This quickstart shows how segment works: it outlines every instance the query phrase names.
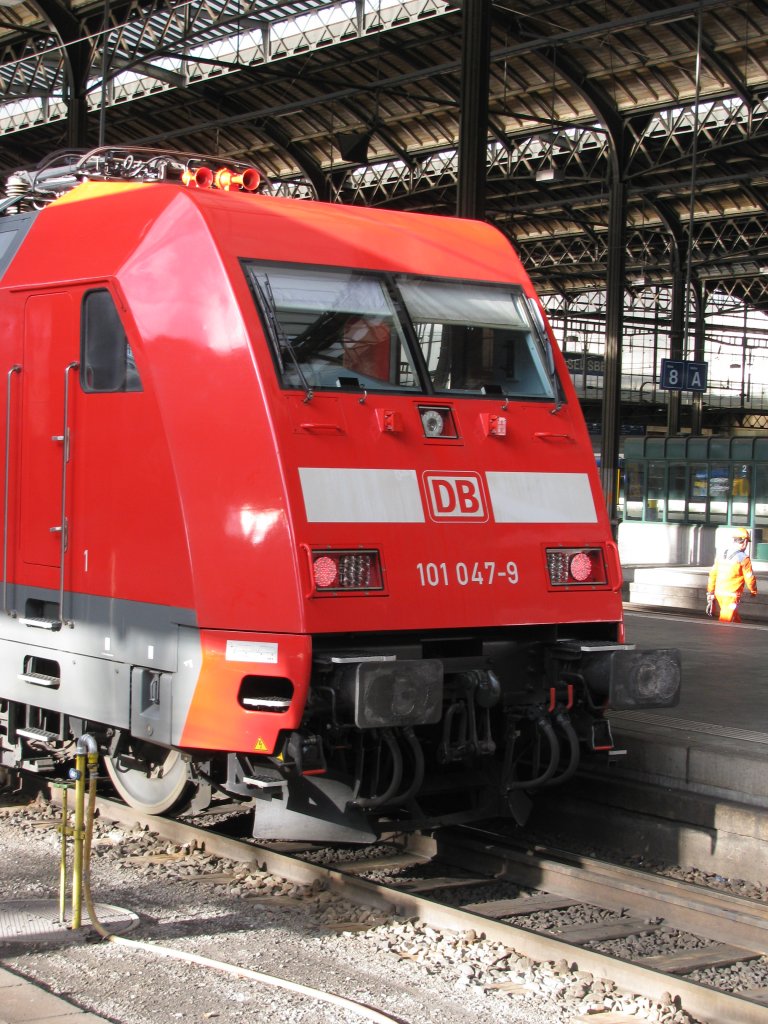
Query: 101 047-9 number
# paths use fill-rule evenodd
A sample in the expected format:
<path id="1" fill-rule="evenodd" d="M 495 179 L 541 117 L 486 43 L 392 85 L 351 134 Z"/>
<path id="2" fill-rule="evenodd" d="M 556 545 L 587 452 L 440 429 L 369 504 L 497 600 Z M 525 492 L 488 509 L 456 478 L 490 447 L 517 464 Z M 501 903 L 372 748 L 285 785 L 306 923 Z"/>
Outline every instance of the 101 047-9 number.
<path id="1" fill-rule="evenodd" d="M 519 580 L 518 566 L 513 560 L 499 566 L 495 561 L 476 562 L 470 563 L 461 561 L 453 564 L 445 562 L 419 562 L 416 566 L 421 586 L 426 587 L 448 586 L 455 584 L 460 586 L 487 585 L 504 581 L 510 584 L 517 584 Z"/>

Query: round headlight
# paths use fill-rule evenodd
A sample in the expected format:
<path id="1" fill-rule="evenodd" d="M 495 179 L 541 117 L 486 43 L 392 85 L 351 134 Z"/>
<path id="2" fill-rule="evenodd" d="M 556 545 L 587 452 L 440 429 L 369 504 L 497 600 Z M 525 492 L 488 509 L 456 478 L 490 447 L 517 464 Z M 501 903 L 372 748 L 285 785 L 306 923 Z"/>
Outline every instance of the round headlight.
<path id="1" fill-rule="evenodd" d="M 444 419 L 440 412 L 434 409 L 429 409 L 422 412 L 421 417 L 425 436 L 430 437 L 438 437 L 443 434 L 444 424 Z"/>

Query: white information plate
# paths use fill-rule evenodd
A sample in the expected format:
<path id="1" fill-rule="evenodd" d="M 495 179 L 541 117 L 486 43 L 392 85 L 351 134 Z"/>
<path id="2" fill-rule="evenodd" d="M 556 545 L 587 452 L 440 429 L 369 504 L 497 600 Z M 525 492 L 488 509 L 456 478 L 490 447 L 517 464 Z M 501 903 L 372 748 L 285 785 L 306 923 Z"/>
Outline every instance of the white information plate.
<path id="1" fill-rule="evenodd" d="M 228 640 L 226 644 L 225 660 L 230 661 L 247 662 L 267 664 L 276 664 L 278 659 L 278 643 Z"/>

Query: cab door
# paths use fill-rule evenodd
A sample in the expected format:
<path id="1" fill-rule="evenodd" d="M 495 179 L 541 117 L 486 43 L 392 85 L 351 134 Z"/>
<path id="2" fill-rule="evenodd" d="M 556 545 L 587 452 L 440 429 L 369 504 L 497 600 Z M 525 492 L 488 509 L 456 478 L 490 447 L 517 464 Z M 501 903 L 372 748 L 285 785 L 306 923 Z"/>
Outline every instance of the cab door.
<path id="1" fill-rule="evenodd" d="M 21 484 L 20 489 L 20 552 L 23 563 L 41 568 L 28 577 L 43 587 L 59 591 L 59 614 L 63 594 L 71 499 L 73 437 L 77 415 L 79 328 L 76 302 L 66 291 L 31 295 L 26 301 L 22 378 Z"/>

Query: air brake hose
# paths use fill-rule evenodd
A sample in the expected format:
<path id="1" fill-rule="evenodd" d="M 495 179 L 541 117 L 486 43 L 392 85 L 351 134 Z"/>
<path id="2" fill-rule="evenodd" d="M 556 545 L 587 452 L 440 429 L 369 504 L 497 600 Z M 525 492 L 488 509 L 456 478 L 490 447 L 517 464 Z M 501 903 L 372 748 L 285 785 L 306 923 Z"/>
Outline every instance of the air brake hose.
<path id="1" fill-rule="evenodd" d="M 378 1024 L 404 1024 L 402 1019 L 354 1000 L 235 965 L 168 947 L 126 938 L 111 933 L 98 921 L 90 887 L 90 863 L 96 795 L 96 764 L 91 762 L 89 757 L 89 791 L 86 822 L 84 852 L 83 887 L 87 911 L 94 930 L 105 940 L 137 950 L 142 950 L 159 957 L 174 959 L 207 967 L 241 978 L 257 982 L 338 1006 Z"/>
<path id="2" fill-rule="evenodd" d="M 556 771 L 560 756 L 560 744 L 553 728 L 546 715 L 541 713 L 536 716 L 536 724 L 544 734 L 550 746 L 550 758 L 547 766 L 543 773 L 535 778 L 527 780 L 516 780 L 509 782 L 504 785 L 505 792 L 537 788 L 547 783 L 552 777 Z"/>
<path id="3" fill-rule="evenodd" d="M 413 774 L 411 781 L 407 788 L 390 801 L 399 805 L 404 805 L 414 797 L 420 789 L 423 782 L 425 771 L 425 763 L 424 754 L 418 739 L 411 727 L 404 727 L 402 731 L 410 749 L 414 761 Z"/>
<path id="4" fill-rule="evenodd" d="M 557 776 L 548 780 L 544 785 L 551 786 L 560 784 L 571 778 L 575 772 L 580 762 L 580 750 L 579 739 L 568 715 L 561 711 L 555 717 L 556 722 L 564 732 L 568 741 L 570 757 L 567 767 Z"/>
<path id="5" fill-rule="evenodd" d="M 350 806 L 363 810 L 371 810 L 388 804 L 398 791 L 402 778 L 403 762 L 402 753 L 390 728 L 382 729 L 382 737 L 389 748 L 392 759 L 392 774 L 388 788 L 378 796 L 362 799 L 357 797 L 350 801 Z"/>

